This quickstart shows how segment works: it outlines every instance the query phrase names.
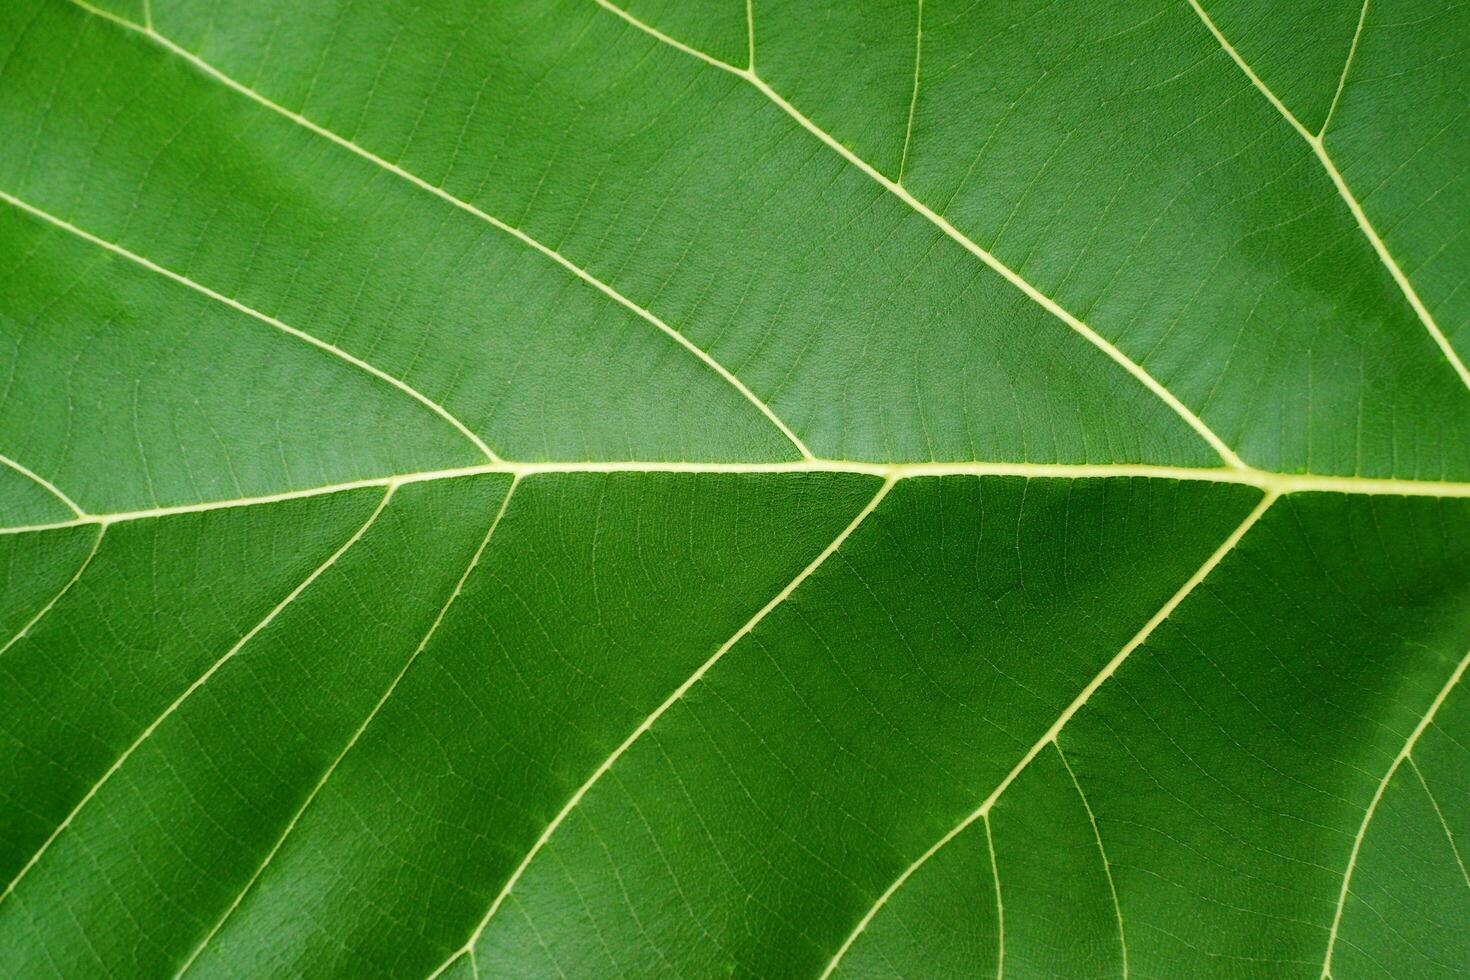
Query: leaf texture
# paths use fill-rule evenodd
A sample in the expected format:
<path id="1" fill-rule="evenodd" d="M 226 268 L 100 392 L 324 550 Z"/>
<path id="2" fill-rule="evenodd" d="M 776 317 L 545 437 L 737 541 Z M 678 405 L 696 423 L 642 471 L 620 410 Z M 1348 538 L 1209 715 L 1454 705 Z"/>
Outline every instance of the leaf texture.
<path id="1" fill-rule="evenodd" d="M 1086 4 L 928 0 L 393 0 L 13 0 L 0 11 L 0 798 L 0 976 L 833 977 L 1456 977 L 1470 968 L 1470 169 L 1470 7 L 1437 0 L 1123 0 Z"/>

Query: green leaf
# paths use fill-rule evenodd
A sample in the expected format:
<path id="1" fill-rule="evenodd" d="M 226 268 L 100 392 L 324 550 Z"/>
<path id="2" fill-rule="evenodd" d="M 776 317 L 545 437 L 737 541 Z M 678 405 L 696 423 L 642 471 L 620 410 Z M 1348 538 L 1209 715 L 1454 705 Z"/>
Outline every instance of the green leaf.
<path id="1" fill-rule="evenodd" d="M 0 6 L 0 883 L 0 976 L 47 976 L 1151 976 L 1452 977 L 1470 968 L 1470 233 L 1470 7 L 1441 0 L 1119 0 L 1082 4 L 924 0 L 385 0 L 15 0 Z"/>

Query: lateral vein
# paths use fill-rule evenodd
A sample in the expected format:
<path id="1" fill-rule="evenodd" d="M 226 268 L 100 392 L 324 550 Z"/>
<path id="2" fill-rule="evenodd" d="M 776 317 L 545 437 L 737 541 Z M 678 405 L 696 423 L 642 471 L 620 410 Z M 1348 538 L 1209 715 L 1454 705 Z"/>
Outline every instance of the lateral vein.
<path id="1" fill-rule="evenodd" d="M 1213 448 L 1228 466 L 1243 468 L 1247 465 L 1207 424 L 1139 364 L 996 257 L 960 231 L 947 219 L 917 199 L 900 184 L 883 174 L 812 121 L 751 70 L 738 68 L 678 43 L 607 0 L 593 0 L 600 6 L 646 34 L 702 61 L 745 80 L 816 138 L 928 221 L 1016 288 L 1080 335 L 1160 399 Z"/>
<path id="2" fill-rule="evenodd" d="M 1350 70 L 1353 64 L 1366 19 L 1370 0 L 1363 0 L 1354 34 L 1328 111 L 1321 126 L 1316 135 L 1318 141 L 1323 139 L 1343 93 Z"/>
<path id="3" fill-rule="evenodd" d="M 1119 933 L 1122 973 L 1123 980 L 1127 980 L 1129 975 L 1128 954 L 1123 916 L 1110 861 L 1107 854 L 1096 818 L 1088 799 L 1058 740 L 1054 739 L 1052 744 L 1074 787 L 1088 817 L 1102 863 L 1114 909 Z"/>
<path id="4" fill-rule="evenodd" d="M 400 682 L 429 643 L 479 562 L 506 511 L 517 486 L 517 480 L 513 480 L 491 521 L 484 537 L 422 640 L 394 677 L 382 695 L 298 807 L 264 859 L 214 925 L 194 949 L 174 975 L 175 980 L 185 975 L 203 951 L 224 926 L 265 871 L 340 764 L 397 689 Z"/>
<path id="5" fill-rule="evenodd" d="M 1470 889 L 1470 871 L 1467 867 L 1456 842 L 1454 833 L 1445 817 L 1436 797 L 1427 780 L 1411 755 L 1406 761 L 1421 785 L 1435 815 L 1467 888 Z"/>
<path id="6" fill-rule="evenodd" d="M 263 630 L 288 606 L 365 534 L 389 502 L 395 489 L 390 486 L 385 491 L 380 501 L 364 523 L 320 565 L 309 574 L 224 654 L 197 678 L 136 737 L 73 807 L 0 894 L 0 906 L 12 895 L 18 885 L 41 859 L 60 835 L 69 827 L 76 817 L 132 755 L 187 699 L 213 676 L 252 639 Z"/>
<path id="7" fill-rule="evenodd" d="M 86 571 L 99 549 L 106 530 L 106 525 L 99 524 L 92 545 L 77 569 L 57 593 L 36 612 L 25 624 L 0 647 L 0 655 L 2 655 L 32 630 L 71 589 Z"/>
<path id="8" fill-rule="evenodd" d="M 1433 721 L 1446 699 L 1470 667 L 1470 652 L 1466 653 L 1451 673 L 1450 677 L 1431 703 L 1380 780 L 1368 805 L 1354 839 L 1345 870 L 1324 955 L 1321 975 L 1325 978 L 1331 975 L 1332 958 L 1358 857 L 1369 826 L 1391 780 L 1405 761 L 1411 761 L 1412 750 Z"/>
<path id="9" fill-rule="evenodd" d="M 485 222 L 534 250 L 653 326 L 691 354 L 735 389 L 791 442 L 802 458 L 813 458 L 811 452 L 784 421 L 736 376 L 667 322 L 531 235 L 391 162 L 354 142 L 271 100 L 160 33 L 104 11 L 83 0 L 69 0 L 81 9 L 144 36 L 230 89 L 451 205 Z"/>
<path id="10" fill-rule="evenodd" d="M 1002 890 L 997 857 L 994 845 L 992 827 L 988 814 L 981 816 L 989 856 L 995 895 L 997 915 L 997 951 L 996 980 L 1003 980 L 1005 960 L 1005 919 Z"/>
<path id="11" fill-rule="evenodd" d="M 902 183 L 910 148 L 915 114 L 920 84 L 920 71 L 922 56 L 923 18 L 923 0 L 917 0 L 914 64 L 914 74 L 899 167 L 895 179 L 898 184 Z"/>
<path id="12" fill-rule="evenodd" d="M 530 864 L 571 812 L 595 785 L 629 749 L 642 736 L 743 638 L 755 629 L 770 612 L 780 605 L 827 560 L 831 557 L 879 505 L 894 485 L 895 480 L 891 478 L 884 482 L 870 500 L 822 551 L 817 554 L 793 579 L 749 619 L 638 725 L 579 787 L 545 828 L 512 873 L 467 941 L 430 975 L 430 980 L 438 975 L 463 952 L 471 952 L 488 924 L 507 898 Z"/>
<path id="13" fill-rule="evenodd" d="M 1280 495 L 1269 490 L 1245 518 L 1190 577 L 1092 679 L 979 805 L 900 873 L 867 911 L 841 945 L 821 975 L 824 980 L 831 975 L 856 940 L 896 892 L 931 858 L 976 821 L 986 819 L 994 806 L 1015 779 L 1046 746 L 1054 743 L 1065 726 L 1093 695 L 1175 610 L 1236 546 Z"/>
<path id="14" fill-rule="evenodd" d="M 1363 208 L 1325 147 L 1326 126 L 1341 96 L 1367 13 L 1367 0 L 1363 5 L 1347 63 L 1344 67 L 1328 117 L 1319 133 L 1312 133 L 1264 82 L 1218 27 L 1198 0 L 1187 1 L 1217 41 L 1255 87 L 1309 145 L 1364 235 L 1429 335 L 1465 385 L 1470 389 L 1470 370 L 1454 349 L 1366 214 Z"/>
<path id="15" fill-rule="evenodd" d="M 8 467 L 34 482 L 59 500 L 78 517 L 83 517 L 87 514 L 66 494 L 53 483 L 17 461 L 4 455 L 0 455 L 0 463 Z"/>
<path id="16" fill-rule="evenodd" d="M 447 422 L 474 445 L 488 459 L 495 462 L 501 460 L 483 440 L 444 407 L 402 380 L 336 346 L 251 307 L 153 261 L 118 244 L 101 237 L 1 189 L 0 199 L 14 207 L 90 243 L 122 257 L 138 265 L 330 354 L 388 384 L 417 401 Z"/>

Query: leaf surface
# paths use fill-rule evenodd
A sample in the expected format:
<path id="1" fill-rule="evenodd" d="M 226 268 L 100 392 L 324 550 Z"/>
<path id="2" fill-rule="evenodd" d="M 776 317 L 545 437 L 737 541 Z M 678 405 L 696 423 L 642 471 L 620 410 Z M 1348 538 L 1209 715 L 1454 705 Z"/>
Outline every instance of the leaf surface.
<path id="1" fill-rule="evenodd" d="M 0 14 L 0 683 L 0 974 L 7 976 L 1460 976 L 1470 962 L 1470 276 L 1470 8 L 1455 4 L 1190 0 L 1081 4 L 683 0 L 349 1 L 15 0 Z"/>

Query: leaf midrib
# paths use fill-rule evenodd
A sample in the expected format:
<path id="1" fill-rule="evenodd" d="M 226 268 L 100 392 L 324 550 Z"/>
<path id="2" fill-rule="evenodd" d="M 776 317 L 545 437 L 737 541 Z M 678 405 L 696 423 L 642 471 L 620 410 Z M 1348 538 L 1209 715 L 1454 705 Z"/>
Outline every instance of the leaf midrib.
<path id="1" fill-rule="evenodd" d="M 814 460 L 774 463 L 662 463 L 633 460 L 587 461 L 583 460 L 524 463 L 509 460 L 445 469 L 400 473 L 260 495 L 105 513 L 84 513 L 75 519 L 34 525 L 0 526 L 0 536 L 88 525 L 105 525 L 237 507 L 249 507 L 376 487 L 381 488 L 499 473 L 523 480 L 535 476 L 682 473 L 686 475 L 764 476 L 797 475 L 801 473 L 843 473 L 897 480 L 967 476 L 975 478 L 1078 479 L 1158 479 L 1251 486 L 1277 495 L 1320 494 L 1398 495 L 1402 497 L 1470 497 L 1470 484 L 1435 480 L 1374 479 L 1363 476 L 1330 476 L 1313 473 L 1279 473 L 1243 467 L 1154 466 L 1144 463 L 866 463 L 860 460 Z"/>
<path id="2" fill-rule="evenodd" d="M 382 488 L 490 474 L 505 474 L 521 479 L 544 475 L 652 474 L 729 475 L 837 474 L 866 475 L 895 480 L 942 477 L 1018 477 L 1032 479 L 1117 479 L 1136 478 L 1246 485 L 1279 495 L 1318 492 L 1353 494 L 1470 498 L 1470 482 L 1430 481 L 1306 474 L 1289 474 L 1244 467 L 1191 468 L 1144 464 L 1059 464 L 988 462 L 924 462 L 887 464 L 848 460 L 813 459 L 772 463 L 731 463 L 635 461 L 502 461 L 478 465 L 392 474 L 274 493 L 113 512 L 83 512 L 78 518 L 50 523 L 0 527 L 0 535 L 56 530 L 84 525 L 104 525 L 222 509 L 264 505 L 373 487 Z"/>
<path id="3" fill-rule="evenodd" d="M 906 868 L 877 899 L 849 934 L 828 963 L 823 978 L 833 973 L 848 950 L 886 903 L 927 861 L 977 821 L 982 822 L 989 837 L 989 813 L 1016 777 L 1048 744 L 1060 747 L 1058 739 L 1069 720 L 1087 703 L 1093 693 L 1107 681 L 1135 650 L 1144 645 L 1155 629 L 1165 621 L 1234 549 L 1279 497 L 1280 492 L 1265 487 L 1262 498 L 1240 524 L 1221 542 L 1210 556 L 1151 617 L 1075 697 L 1047 730 L 1020 759 L 979 805 Z M 623 741 L 568 800 L 555 820 L 551 822 L 525 856 L 521 864 L 507 881 L 464 945 L 453 950 L 430 976 L 436 976 L 467 951 L 472 957 L 475 945 L 503 899 L 510 891 L 521 873 L 555 832 L 563 820 L 600 778 L 637 739 L 643 734 L 743 637 L 752 631 L 769 612 L 778 606 L 827 560 L 879 505 L 898 479 L 911 478 L 922 474 L 935 475 L 933 466 L 885 467 L 862 464 L 843 466 L 824 466 L 819 462 L 796 464 L 773 464 L 757 468 L 763 472 L 813 472 L 888 473 L 887 478 L 872 499 L 834 539 L 790 582 L 758 611 L 707 660 L 677 688 Z M 317 578 L 360 539 L 390 501 L 396 489 L 405 480 L 390 478 L 375 484 L 385 487 L 384 493 L 373 513 L 325 562 L 306 577 L 259 623 L 188 687 L 182 695 L 138 736 L 54 830 L 52 834 L 0 896 L 1 903 L 32 867 L 42 859 L 52 841 L 65 830 L 111 775 L 125 763 L 135 748 L 149 737 L 189 695 L 199 688 Z M 524 476 L 538 473 L 613 472 L 639 472 L 613 466 L 558 466 L 554 464 L 528 464 L 518 467 L 511 464 L 492 465 L 468 468 L 467 472 L 418 474 L 422 479 L 443 479 L 483 472 L 511 473 L 514 479 L 480 547 L 421 643 L 339 755 L 337 761 L 346 754 L 396 688 L 397 682 L 412 664 L 418 653 L 430 640 L 435 628 L 457 596 L 464 581 L 489 542 L 495 527 L 507 509 L 515 487 Z M 1398 767 L 1409 755 L 1417 738 L 1431 723 L 1438 708 L 1470 665 L 1470 653 L 1460 662 L 1380 783 L 1378 793 L 1370 804 L 1359 828 L 1353 858 L 1371 821 L 1378 798 Z M 326 771 L 279 836 L 273 847 L 232 904 L 199 946 L 195 948 L 184 968 L 189 966 L 250 889 L 293 829 L 301 816 L 336 769 L 336 761 Z M 18 640 L 67 592 L 88 566 L 106 531 L 105 523 L 99 530 L 97 541 L 77 572 L 56 597 L 11 640 Z M 1245 482 L 1231 471 L 1183 471 L 1201 479 L 1214 479 L 1221 482 Z M 696 467 L 693 472 L 741 472 L 752 467 Z M 1345 897 L 1355 862 L 1350 858 L 1344 873 L 1342 888 Z M 1076 469 L 1097 470 L 1109 467 L 1022 467 L 1026 469 Z M 671 463 L 660 468 L 666 472 L 690 472 Z M 1329 938 L 1325 960 L 1330 964 L 1332 944 Z M 999 893 L 998 867 L 993 869 Z M 1120 907 L 1117 911 L 1121 930 L 1122 922 Z M 1332 931 L 1335 936 L 1337 925 L 1335 921 Z M 1340 920 L 1341 903 L 1337 913 Z"/>

